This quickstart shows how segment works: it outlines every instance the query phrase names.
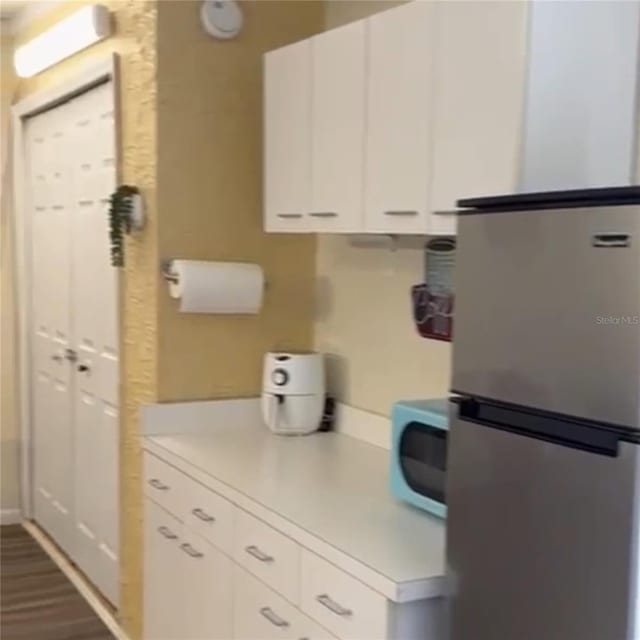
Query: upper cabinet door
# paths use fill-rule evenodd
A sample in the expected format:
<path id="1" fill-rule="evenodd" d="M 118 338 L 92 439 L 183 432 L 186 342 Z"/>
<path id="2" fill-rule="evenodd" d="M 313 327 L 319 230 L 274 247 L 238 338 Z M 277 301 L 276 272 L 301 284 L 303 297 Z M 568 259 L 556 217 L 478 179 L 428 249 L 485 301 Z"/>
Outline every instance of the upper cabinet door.
<path id="1" fill-rule="evenodd" d="M 634 156 L 639 117 L 638 112 L 640 1 L 628 2 L 536 2 L 532 3 L 523 170 L 521 191 L 555 190 L 627 185 L 635 181 Z"/>
<path id="2" fill-rule="evenodd" d="M 311 40 L 305 40 L 268 53 L 264 57 L 264 218 L 266 231 L 304 232 L 308 230 L 306 214 L 309 210 L 311 191 Z"/>
<path id="3" fill-rule="evenodd" d="M 434 2 L 416 1 L 375 15 L 369 19 L 366 171 L 365 184 L 365 228 L 367 232 L 424 234 L 428 232 L 429 208 L 429 188 L 431 168 L 432 73 L 433 65 L 433 24 Z"/>
<path id="4" fill-rule="evenodd" d="M 362 230 L 363 218 L 363 180 L 365 116 L 365 21 L 360 21 L 313 37 L 312 42 L 313 94 L 312 107 L 312 205 L 308 215 L 312 230 L 323 232 L 357 232 Z"/>
<path id="5" fill-rule="evenodd" d="M 437 2 L 435 34 L 436 60 L 434 91 L 434 109 L 432 209 L 438 212 L 454 211 L 458 199 L 470 196 L 511 193 L 516 190 L 520 154 L 526 66 L 527 22 L 528 3 L 524 2 Z M 451 215 L 435 215 L 433 231 L 454 229 L 455 217 Z"/>

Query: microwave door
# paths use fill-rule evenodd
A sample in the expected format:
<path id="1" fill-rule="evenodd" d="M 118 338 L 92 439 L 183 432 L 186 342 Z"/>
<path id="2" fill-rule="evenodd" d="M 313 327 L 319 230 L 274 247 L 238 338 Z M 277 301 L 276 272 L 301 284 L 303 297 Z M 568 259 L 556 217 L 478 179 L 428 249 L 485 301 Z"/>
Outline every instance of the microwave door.
<path id="1" fill-rule="evenodd" d="M 640 206 L 619 206 L 475 213 L 459 216 L 455 280 L 456 296 L 455 331 L 453 346 L 453 388 L 454 392 L 640 429 Z"/>
<path id="2" fill-rule="evenodd" d="M 447 557 L 453 587 L 451 640 L 577 640 L 630 639 L 640 637 L 635 621 L 637 580 L 639 445 L 621 439 L 607 431 L 602 433 L 571 423 L 566 434 L 562 423 L 547 423 L 548 417 L 523 414 L 527 432 L 524 436 L 518 411 L 510 409 L 491 417 L 453 415 L 449 431 Z"/>
<path id="3" fill-rule="evenodd" d="M 419 423 L 409 423 L 404 430 L 400 440 L 398 456 L 402 473 L 407 484 L 411 490 L 428 499 L 444 505 L 446 504 L 445 492 L 446 478 L 447 443 L 447 431 L 439 428 Z"/>

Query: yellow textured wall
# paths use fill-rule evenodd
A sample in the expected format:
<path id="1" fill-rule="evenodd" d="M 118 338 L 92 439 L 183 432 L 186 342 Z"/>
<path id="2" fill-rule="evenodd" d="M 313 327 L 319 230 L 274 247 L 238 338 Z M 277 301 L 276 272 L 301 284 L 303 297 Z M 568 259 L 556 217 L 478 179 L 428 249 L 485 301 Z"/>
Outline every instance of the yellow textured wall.
<path id="1" fill-rule="evenodd" d="M 140 186 L 146 202 L 149 224 L 144 233 L 128 242 L 125 268 L 121 281 L 121 334 L 122 350 L 121 395 L 122 409 L 121 432 L 121 620 L 132 638 L 140 637 L 141 609 L 142 509 L 137 415 L 140 404 L 155 400 L 157 376 L 157 273 L 156 158 L 156 47 L 157 3 L 145 0 L 101 0 L 112 12 L 116 34 L 110 39 L 76 55 L 31 79 L 19 81 L 19 93 L 21 97 L 57 83 L 98 58 L 116 50 L 120 57 L 120 165 L 121 181 Z M 69 1 L 57 5 L 16 36 L 17 44 L 27 40 L 87 2 Z"/>
<path id="2" fill-rule="evenodd" d="M 18 373 L 16 367 L 16 349 L 15 332 L 17 320 L 16 313 L 13 265 L 13 240 L 14 232 L 12 204 L 12 177 L 8 130 L 10 122 L 10 108 L 17 86 L 17 79 L 12 68 L 12 37 L 5 22 L 0 22 L 0 115 L 1 119 L 0 130 L 0 329 L 0 469 L 0 509 L 8 511 L 18 509 L 20 505 L 18 401 Z"/>
<path id="3" fill-rule="evenodd" d="M 409 292 L 410 286 L 423 280 L 423 252 L 414 250 L 352 249 L 344 237 L 323 235 L 318 238 L 317 254 L 318 308 L 315 326 L 315 348 L 328 354 L 329 386 L 339 399 L 353 406 L 385 415 L 389 413 L 392 402 L 399 399 L 445 396 L 449 385 L 451 348 L 449 344 L 420 338 L 415 331 L 411 318 Z M 332 28 L 394 6 L 401 2 L 353 0 L 329 0 L 326 4 L 326 29 Z"/>
<path id="4" fill-rule="evenodd" d="M 160 252 L 162 257 L 256 262 L 264 268 L 268 284 L 264 309 L 258 316 L 234 316 L 179 314 L 176 301 L 169 298 L 167 286 L 160 293 L 159 395 L 162 400 L 190 399 L 254 395 L 260 392 L 262 354 L 269 349 L 309 349 L 312 345 L 315 238 L 262 232 L 262 53 L 323 30 L 323 5 L 319 2 L 266 1 L 242 2 L 244 29 L 238 38 L 227 41 L 215 40 L 205 34 L 199 23 L 200 3 L 186 0 L 163 0 L 160 4 L 158 27 L 159 39 L 159 179 Z"/>

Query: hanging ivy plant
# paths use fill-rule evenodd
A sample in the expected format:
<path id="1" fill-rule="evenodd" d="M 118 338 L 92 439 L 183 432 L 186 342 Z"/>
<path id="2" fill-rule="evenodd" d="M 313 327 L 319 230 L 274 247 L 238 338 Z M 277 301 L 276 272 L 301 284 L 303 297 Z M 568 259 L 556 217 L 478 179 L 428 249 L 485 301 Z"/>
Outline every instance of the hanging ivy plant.
<path id="1" fill-rule="evenodd" d="M 110 227 L 111 257 L 111 262 L 113 266 L 118 267 L 124 266 L 124 233 L 130 233 L 133 227 L 132 218 L 135 204 L 134 199 L 139 193 L 138 187 L 127 185 L 121 185 L 110 195 L 109 221 Z"/>

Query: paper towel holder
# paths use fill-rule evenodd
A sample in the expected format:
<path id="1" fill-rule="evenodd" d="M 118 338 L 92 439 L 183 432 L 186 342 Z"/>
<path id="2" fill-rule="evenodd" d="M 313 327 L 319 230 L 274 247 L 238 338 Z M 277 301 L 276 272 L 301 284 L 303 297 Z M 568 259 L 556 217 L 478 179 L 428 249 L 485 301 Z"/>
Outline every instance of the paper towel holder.
<path id="1" fill-rule="evenodd" d="M 173 259 L 166 259 L 161 261 L 160 268 L 161 274 L 166 281 L 171 284 L 179 284 L 179 275 L 171 270 L 171 266 L 173 262 Z M 266 280 L 264 280 L 264 290 L 268 289 L 268 284 Z"/>
<path id="2" fill-rule="evenodd" d="M 171 271 L 171 267 L 173 260 L 168 259 L 162 261 L 160 266 L 161 274 L 167 282 L 174 284 L 179 284 L 179 279 L 178 274 Z"/>

